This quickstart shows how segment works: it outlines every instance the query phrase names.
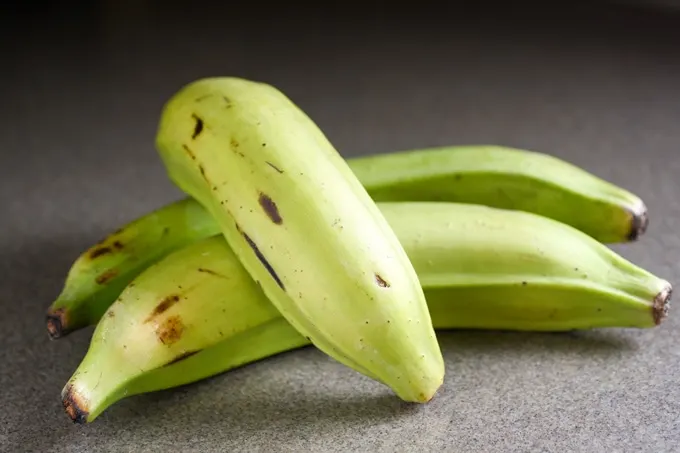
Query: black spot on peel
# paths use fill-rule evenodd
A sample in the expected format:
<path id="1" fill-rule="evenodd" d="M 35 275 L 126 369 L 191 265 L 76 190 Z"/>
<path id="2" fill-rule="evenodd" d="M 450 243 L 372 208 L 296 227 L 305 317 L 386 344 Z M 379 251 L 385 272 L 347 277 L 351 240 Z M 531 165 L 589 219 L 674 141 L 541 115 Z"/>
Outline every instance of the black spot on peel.
<path id="1" fill-rule="evenodd" d="M 246 233 L 242 232 L 237 223 L 236 228 L 240 231 L 242 235 L 256 255 L 259 260 L 279 286 L 279 287 L 285 291 L 285 288 L 282 282 L 273 268 L 270 264 L 266 259 L 255 243 Z"/>
<path id="2" fill-rule="evenodd" d="M 192 160 L 195 160 L 196 158 L 196 157 L 192 150 L 185 144 L 182 144 L 183 148 Z"/>
<path id="3" fill-rule="evenodd" d="M 272 163 L 268 161 L 266 161 L 266 165 L 267 164 L 276 171 L 280 174 L 284 173 L 283 170 L 282 170 Z"/>
<path id="4" fill-rule="evenodd" d="M 376 274 L 378 273 L 374 274 L 375 280 L 378 285 L 379 286 L 384 288 L 386 287 L 390 287 L 390 284 L 385 280 L 378 274 Z"/>
<path id="5" fill-rule="evenodd" d="M 192 134 L 192 139 L 195 139 L 200 135 L 204 128 L 204 124 L 202 119 L 196 115 L 192 113 L 192 118 L 194 119 L 195 123 L 194 130 Z"/>
<path id="6" fill-rule="evenodd" d="M 170 361 L 163 365 L 163 367 L 166 367 L 177 363 L 187 359 L 192 356 L 200 352 L 202 350 L 197 350 L 193 351 L 188 351 L 179 355 Z"/>
<path id="7" fill-rule="evenodd" d="M 196 270 L 198 270 L 198 272 L 209 274 L 214 276 L 224 278 L 226 279 L 229 278 L 224 275 L 210 269 L 200 267 Z"/>
<path id="8" fill-rule="evenodd" d="M 207 181 L 209 181 L 208 180 L 205 174 L 205 170 L 202 164 L 199 164 L 199 170 L 203 178 Z"/>
<path id="9" fill-rule="evenodd" d="M 263 193 L 260 193 L 258 201 L 260 205 L 263 209 L 272 222 L 278 225 L 281 225 L 283 221 L 276 204 L 269 196 Z"/>
<path id="10" fill-rule="evenodd" d="M 202 102 L 202 101 L 207 99 L 213 96 L 212 94 L 207 94 L 202 96 L 201 96 L 195 99 L 195 102 Z"/>

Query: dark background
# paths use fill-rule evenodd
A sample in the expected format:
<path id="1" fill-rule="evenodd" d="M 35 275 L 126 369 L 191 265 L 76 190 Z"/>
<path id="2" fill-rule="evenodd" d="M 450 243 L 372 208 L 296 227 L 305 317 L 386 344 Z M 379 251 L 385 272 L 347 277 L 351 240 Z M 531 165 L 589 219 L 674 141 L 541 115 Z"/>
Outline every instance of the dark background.
<path id="1" fill-rule="evenodd" d="M 303 5 L 199 1 L 109 1 L 93 2 L 25 2 L 0 8 L 0 187 L 2 272 L 0 276 L 0 451 L 258 451 L 272 448 L 276 451 L 585 451 L 674 451 L 680 443 L 679 323 L 675 315 L 654 331 L 585 332 L 572 335 L 451 332 L 440 337 L 449 369 L 445 387 L 430 405 L 408 412 L 374 385 L 309 348 L 267 360 L 185 388 L 133 398 L 115 405 L 89 426 L 73 426 L 61 409 L 59 392 L 87 349 L 90 329 L 51 343 L 44 329 L 44 311 L 57 294 L 72 260 L 94 241 L 128 221 L 181 196 L 167 179 L 152 144 L 162 103 L 185 83 L 209 75 L 234 75 L 273 83 L 307 111 L 345 156 L 451 144 L 492 143 L 546 152 L 564 158 L 641 195 L 651 209 L 650 231 L 640 243 L 614 247 L 626 257 L 675 283 L 680 282 L 680 202 L 680 5 L 676 2 L 628 2 L 489 2 L 451 3 L 337 2 Z"/>

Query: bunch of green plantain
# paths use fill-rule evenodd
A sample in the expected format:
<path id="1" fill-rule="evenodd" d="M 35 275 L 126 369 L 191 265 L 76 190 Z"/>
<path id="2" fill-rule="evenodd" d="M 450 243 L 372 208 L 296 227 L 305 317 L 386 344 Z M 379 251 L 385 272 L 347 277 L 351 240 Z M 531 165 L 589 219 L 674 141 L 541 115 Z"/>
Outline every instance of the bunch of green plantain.
<path id="1" fill-rule="evenodd" d="M 672 284 L 616 254 L 607 244 L 635 241 L 645 233 L 648 223 L 647 208 L 639 196 L 548 154 L 498 146 L 471 145 L 402 151 L 343 159 L 316 124 L 284 94 L 269 84 L 231 77 L 195 80 L 175 93 L 163 107 L 155 145 L 169 178 L 187 196 L 130 222 L 79 255 L 68 272 L 63 289 L 47 311 L 47 331 L 53 340 L 94 325 L 89 351 L 62 390 L 63 407 L 73 422 L 88 423 L 125 397 L 191 383 L 282 352 L 311 345 L 346 366 L 385 385 L 406 402 L 427 403 L 444 383 L 445 365 L 435 331 L 443 329 L 491 329 L 551 332 L 611 327 L 653 328 L 667 318 Z"/>

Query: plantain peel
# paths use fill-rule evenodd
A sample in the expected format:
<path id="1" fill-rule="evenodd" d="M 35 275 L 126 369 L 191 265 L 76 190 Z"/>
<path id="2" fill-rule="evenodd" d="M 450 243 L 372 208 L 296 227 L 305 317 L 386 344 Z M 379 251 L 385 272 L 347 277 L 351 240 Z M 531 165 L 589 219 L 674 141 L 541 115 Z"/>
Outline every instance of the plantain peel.
<path id="1" fill-rule="evenodd" d="M 445 366 L 418 277 L 401 244 L 374 202 L 349 167 L 315 123 L 285 95 L 270 85 L 237 78 L 222 77 L 198 80 L 182 88 L 164 105 L 156 138 L 156 146 L 170 178 L 179 188 L 199 202 L 214 218 L 227 242 L 252 278 L 260 284 L 265 294 L 290 324 L 322 351 L 351 368 L 388 386 L 404 401 L 422 403 L 430 400 L 444 381 Z"/>

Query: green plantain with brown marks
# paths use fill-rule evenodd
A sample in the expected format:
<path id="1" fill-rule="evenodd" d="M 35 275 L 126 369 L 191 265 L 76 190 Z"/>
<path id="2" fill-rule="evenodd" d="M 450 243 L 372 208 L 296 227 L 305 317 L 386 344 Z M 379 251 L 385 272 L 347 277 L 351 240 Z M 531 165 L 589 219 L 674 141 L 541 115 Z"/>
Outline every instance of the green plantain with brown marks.
<path id="1" fill-rule="evenodd" d="M 646 231 L 647 223 L 647 209 L 640 197 L 565 161 L 543 153 L 498 146 L 468 145 L 401 151 L 346 159 L 347 163 L 375 201 L 447 201 L 476 204 L 530 212 L 561 221 L 582 231 L 602 242 L 626 242 L 635 240 Z M 48 309 L 47 326 L 51 337 L 55 339 L 97 322 L 125 285 L 149 265 L 178 248 L 219 232 L 219 227 L 210 214 L 194 199 L 186 198 L 162 207 L 123 226 L 104 241 L 115 246 L 106 248 L 106 253 L 92 257 L 92 252 L 102 249 L 96 244 L 76 259 L 68 273 L 63 290 Z M 260 203 L 280 224 L 283 220 L 272 199 L 263 195 Z"/>
<path id="2" fill-rule="evenodd" d="M 664 279 L 642 269 L 580 231 L 556 221 L 532 214 L 469 204 L 405 203 L 378 203 L 379 208 L 399 238 L 415 268 L 423 287 L 435 329 L 494 329 L 532 331 L 558 331 L 611 327 L 654 328 L 666 319 L 672 286 Z M 309 341 L 286 321 L 243 267 L 220 233 L 182 248 L 145 270 L 126 288 L 97 325 L 86 356 L 64 388 L 62 396 L 67 413 L 75 422 L 88 423 L 117 401 L 125 397 L 190 383 L 275 354 L 308 345 Z"/>
<path id="3" fill-rule="evenodd" d="M 214 218 L 227 242 L 252 278 L 261 286 L 266 296 L 292 326 L 322 351 L 351 368 L 388 386 L 404 401 L 424 403 L 430 400 L 442 384 L 445 372 L 443 360 L 418 277 L 401 244 L 373 200 L 344 160 L 316 124 L 282 92 L 270 85 L 238 78 L 217 77 L 198 80 L 182 88 L 164 105 L 156 138 L 156 146 L 170 178 L 181 190 L 198 201 Z"/>

